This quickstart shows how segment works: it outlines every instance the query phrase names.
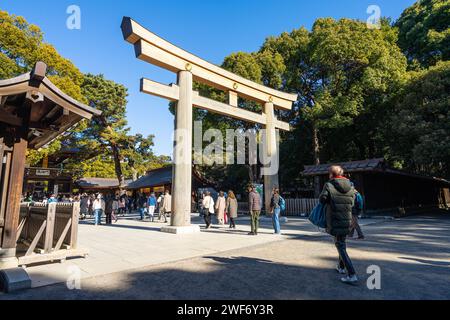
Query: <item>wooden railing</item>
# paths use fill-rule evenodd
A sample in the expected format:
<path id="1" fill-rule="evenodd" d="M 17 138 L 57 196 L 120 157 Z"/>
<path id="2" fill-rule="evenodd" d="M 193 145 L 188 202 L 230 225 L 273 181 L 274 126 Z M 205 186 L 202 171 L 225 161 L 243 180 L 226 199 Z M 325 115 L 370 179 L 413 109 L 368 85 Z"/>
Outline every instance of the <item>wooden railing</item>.
<path id="1" fill-rule="evenodd" d="M 80 207 L 80 203 L 42 204 L 37 203 L 33 204 L 22 204 L 20 212 L 20 221 L 17 234 L 18 248 L 22 248 L 23 255 L 19 255 L 19 264 L 24 265 L 41 262 L 58 260 L 63 261 L 68 257 L 77 256 L 84 256 L 88 253 L 83 251 L 78 251 L 78 230 Z"/>
<path id="2" fill-rule="evenodd" d="M 309 215 L 310 213 L 319 202 L 319 199 L 285 199 L 286 203 L 286 209 L 283 214 L 287 216 L 301 216 L 305 214 Z M 238 209 L 239 213 L 244 214 L 248 214 L 249 208 L 248 202 L 238 202 Z"/>
<path id="3" fill-rule="evenodd" d="M 306 214 L 309 215 L 314 208 L 319 204 L 319 199 L 286 199 L 286 210 L 285 214 L 288 216 L 298 216 Z"/>

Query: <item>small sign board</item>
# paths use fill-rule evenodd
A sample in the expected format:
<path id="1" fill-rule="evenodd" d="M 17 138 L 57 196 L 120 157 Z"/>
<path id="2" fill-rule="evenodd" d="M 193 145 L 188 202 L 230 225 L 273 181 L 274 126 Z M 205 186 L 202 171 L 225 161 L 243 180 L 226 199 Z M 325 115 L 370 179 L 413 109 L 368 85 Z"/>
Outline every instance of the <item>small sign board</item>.
<path id="1" fill-rule="evenodd" d="M 50 170 L 46 170 L 38 169 L 36 171 L 36 176 L 50 176 L 51 174 Z"/>

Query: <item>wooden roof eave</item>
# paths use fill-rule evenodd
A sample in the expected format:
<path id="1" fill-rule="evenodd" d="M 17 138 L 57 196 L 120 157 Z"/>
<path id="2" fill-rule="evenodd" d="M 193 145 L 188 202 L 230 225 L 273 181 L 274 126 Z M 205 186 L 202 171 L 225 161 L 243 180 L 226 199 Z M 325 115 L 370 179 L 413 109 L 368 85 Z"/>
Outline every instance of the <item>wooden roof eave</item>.
<path id="1" fill-rule="evenodd" d="M 24 95 L 34 103 L 39 100 L 33 101 L 35 95 L 41 99 L 45 99 L 55 104 L 55 108 L 61 108 L 69 112 L 64 112 L 64 119 L 58 126 L 59 128 L 53 132 L 45 134 L 42 138 L 38 137 L 34 138 L 29 141 L 29 147 L 38 149 L 46 145 L 75 125 L 83 119 L 90 119 L 94 116 L 99 116 L 102 112 L 79 102 L 71 97 L 64 93 L 46 77 L 47 65 L 42 62 L 37 62 L 32 71 L 10 79 L 0 80 L 0 101 L 3 107 L 5 103 L 8 107 L 8 97 L 11 97 Z M 20 126 L 20 118 L 15 119 L 15 116 L 11 116 L 9 120 L 11 125 Z M 13 120 L 18 120 L 16 125 Z"/>
<path id="2" fill-rule="evenodd" d="M 102 112 L 79 102 L 61 91 L 61 90 L 48 79 L 45 74 L 46 70 L 46 66 L 43 62 L 38 62 L 32 72 L 27 73 L 14 78 L 4 80 L 0 80 L 0 96 L 11 96 L 29 92 L 30 91 L 35 91 L 41 93 L 48 99 L 52 101 L 60 107 L 87 119 L 90 119 L 94 116 L 99 116 Z"/>

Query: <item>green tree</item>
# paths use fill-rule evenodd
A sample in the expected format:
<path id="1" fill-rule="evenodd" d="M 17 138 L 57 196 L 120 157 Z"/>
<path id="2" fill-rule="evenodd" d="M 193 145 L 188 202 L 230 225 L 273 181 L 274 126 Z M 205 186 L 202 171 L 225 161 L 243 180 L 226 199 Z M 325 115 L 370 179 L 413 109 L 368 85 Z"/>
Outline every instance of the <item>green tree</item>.
<path id="1" fill-rule="evenodd" d="M 83 94 L 89 102 L 90 106 L 102 111 L 101 116 L 96 116 L 90 121 L 85 120 L 83 124 L 71 135 L 71 143 L 78 148 L 87 154 L 110 155 L 114 164 L 115 172 L 121 188 L 125 187 L 125 177 L 123 173 L 122 162 L 124 159 L 121 153 L 121 147 L 128 142 L 128 131 L 126 118 L 127 88 L 110 80 L 105 79 L 103 75 L 97 75 L 87 74 L 82 85 L 82 90 Z"/>
<path id="2" fill-rule="evenodd" d="M 170 157 L 164 156 L 155 156 L 152 149 L 154 145 L 153 138 L 154 140 L 154 135 L 150 135 L 146 138 L 141 134 L 135 134 L 137 135 L 128 136 L 121 148 L 121 153 L 131 172 L 131 176 L 133 181 L 137 180 L 139 176 L 143 175 L 150 170 L 162 167 L 171 163 Z"/>
<path id="3" fill-rule="evenodd" d="M 418 64 L 424 67 L 433 66 L 439 61 L 446 61 L 450 59 L 450 1 L 446 0 L 420 0 L 403 12 L 401 16 L 395 24 L 399 30 L 399 38 L 398 43 L 405 53 L 409 60 L 413 65 Z"/>
<path id="4" fill-rule="evenodd" d="M 45 62 L 48 67 L 48 75 L 51 81 L 57 85 L 65 93 L 82 102 L 86 102 L 81 91 L 81 85 L 83 82 L 83 75 L 71 61 L 61 56 L 53 46 L 45 42 L 43 34 L 39 27 L 28 23 L 23 17 L 9 14 L 5 11 L 0 11 L 0 79 L 10 78 L 28 72 L 32 69 L 36 62 L 41 61 Z M 61 140 L 57 139 L 47 147 L 38 151 L 28 150 L 28 162 L 32 164 L 36 164 L 45 156 L 59 150 L 61 144 Z"/>
<path id="5" fill-rule="evenodd" d="M 391 119 L 389 123 L 390 131 L 391 160 L 401 167 L 420 173 L 431 174 L 450 178 L 450 110 L 449 106 L 450 98 L 450 61 L 441 62 L 427 70 L 415 73 L 411 80 L 395 98 Z"/>
<path id="6" fill-rule="evenodd" d="M 280 53 L 286 65 L 286 71 L 283 76 L 284 90 L 298 92 L 299 99 L 292 113 L 286 117 L 294 126 L 303 130 L 305 137 L 309 135 L 312 141 L 312 154 L 314 163 L 319 164 L 322 158 L 326 160 L 344 160 L 363 157 L 372 157 L 382 153 L 383 149 L 376 133 L 382 123 L 387 100 L 399 87 L 406 78 L 406 60 L 396 43 L 397 39 L 396 30 L 389 25 L 389 21 L 383 19 L 381 30 L 368 29 L 365 23 L 348 19 L 334 20 L 330 18 L 316 20 L 311 33 L 303 28 L 275 37 L 268 38 L 261 49 Z M 291 157 L 295 159 L 308 159 L 310 154 Z M 290 146 L 291 153 L 298 149 L 304 152 L 304 148 Z"/>

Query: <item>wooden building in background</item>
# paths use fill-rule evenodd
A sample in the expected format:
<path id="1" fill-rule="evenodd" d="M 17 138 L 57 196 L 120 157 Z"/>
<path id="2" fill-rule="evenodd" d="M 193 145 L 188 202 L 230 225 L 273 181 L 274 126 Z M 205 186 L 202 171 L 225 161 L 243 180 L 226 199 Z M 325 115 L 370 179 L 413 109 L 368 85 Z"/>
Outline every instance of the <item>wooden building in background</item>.
<path id="1" fill-rule="evenodd" d="M 405 171 L 390 168 L 384 159 L 372 159 L 366 160 L 340 163 L 336 163 L 344 168 L 346 176 L 350 178 L 359 192 L 364 196 L 365 202 L 365 213 L 369 215 L 372 214 L 388 214 L 398 216 L 420 212 L 425 212 L 435 208 L 450 208 L 450 181 L 434 177 L 409 173 Z M 318 185 L 313 189 L 321 191 L 325 183 L 329 180 L 328 173 L 329 167 L 335 164 L 324 164 L 317 166 L 306 166 L 302 176 L 313 179 Z"/>
<path id="2" fill-rule="evenodd" d="M 106 195 L 107 194 L 120 194 L 120 186 L 118 178 L 82 178 L 75 181 L 74 187 L 78 193 L 96 194 L 99 193 Z M 131 183 L 131 180 L 125 180 L 125 188 L 127 188 L 128 184 Z"/>
<path id="3" fill-rule="evenodd" d="M 158 194 L 159 193 L 163 193 L 167 190 L 172 191 L 173 166 L 167 166 L 165 167 L 148 171 L 146 175 L 135 181 L 128 184 L 127 189 L 134 192 L 140 192 L 148 195 L 153 192 Z M 205 179 L 198 173 L 194 170 L 192 170 L 192 191 L 196 191 L 201 188 L 206 188 L 211 187 L 214 185 Z"/>

